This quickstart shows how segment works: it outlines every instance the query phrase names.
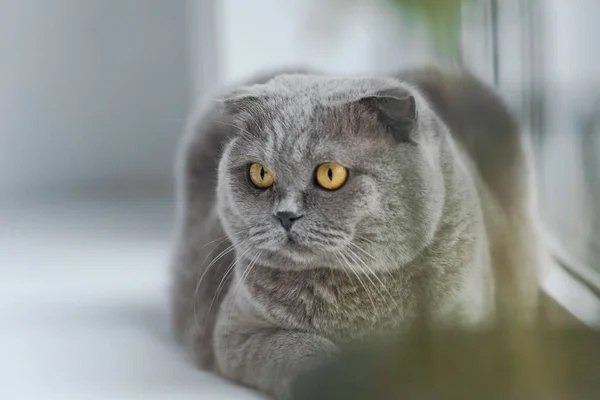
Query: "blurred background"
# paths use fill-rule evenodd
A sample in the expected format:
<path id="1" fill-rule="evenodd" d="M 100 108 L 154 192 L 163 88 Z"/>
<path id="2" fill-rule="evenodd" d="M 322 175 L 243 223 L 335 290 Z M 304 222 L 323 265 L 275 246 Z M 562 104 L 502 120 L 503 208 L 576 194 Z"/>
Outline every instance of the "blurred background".
<path id="1" fill-rule="evenodd" d="M 41 0 L 0 0 L 0 309 L 1 399 L 34 398 L 44 392 L 47 398 L 162 398 L 175 387 L 179 398 L 239 398 L 241 391 L 250 398 L 255 395 L 193 370 L 170 339 L 167 300 L 169 248 L 173 226 L 173 156 L 188 113 L 217 87 L 237 82 L 262 69 L 301 64 L 336 74 L 383 73 L 426 63 L 461 63 L 499 90 L 533 141 L 538 169 L 539 196 L 547 243 L 555 259 L 542 285 L 558 307 L 585 325 L 600 326 L 600 49 L 598 45 L 600 4 L 597 0 Z"/>

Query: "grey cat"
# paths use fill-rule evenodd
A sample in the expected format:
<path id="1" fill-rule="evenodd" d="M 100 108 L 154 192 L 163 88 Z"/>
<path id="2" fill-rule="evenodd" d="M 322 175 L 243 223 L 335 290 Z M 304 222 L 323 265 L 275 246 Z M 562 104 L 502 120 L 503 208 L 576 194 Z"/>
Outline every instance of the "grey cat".
<path id="1" fill-rule="evenodd" d="M 177 333 L 201 368 L 213 370 L 228 378 L 283 398 L 290 397 L 290 384 L 296 375 L 338 352 L 339 346 L 374 333 L 401 332 L 424 315 L 434 325 L 480 328 L 508 315 L 531 324 L 537 301 L 537 269 L 543 256 L 537 235 L 530 157 L 517 123 L 493 91 L 466 72 L 449 72 L 425 67 L 390 77 L 331 77 L 305 71 L 264 75 L 210 103 L 191 123 L 183 142 L 178 174 L 180 227 L 174 261 L 173 313 Z"/>

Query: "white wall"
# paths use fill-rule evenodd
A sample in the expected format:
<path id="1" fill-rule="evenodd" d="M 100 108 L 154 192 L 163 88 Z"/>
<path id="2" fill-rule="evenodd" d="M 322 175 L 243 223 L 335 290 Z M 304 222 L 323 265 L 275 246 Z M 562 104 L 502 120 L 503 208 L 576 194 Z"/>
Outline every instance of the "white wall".
<path id="1" fill-rule="evenodd" d="M 56 190 L 62 187 L 82 186 L 91 187 L 108 182 L 165 179 L 171 174 L 172 154 L 188 106 L 189 84 L 186 39 L 185 0 L 0 0 L 0 193 L 11 197 L 37 193 L 42 189 Z"/>
<path id="2" fill-rule="evenodd" d="M 291 65 L 303 65 L 334 73 L 345 74 L 387 72 L 428 59 L 428 50 L 424 38 L 407 40 L 407 31 L 402 27 L 398 13 L 381 0 L 223 0 L 218 2 L 219 29 L 218 34 L 221 67 L 220 71 L 223 81 L 230 82 L 245 78 L 250 74 L 263 69 Z"/>

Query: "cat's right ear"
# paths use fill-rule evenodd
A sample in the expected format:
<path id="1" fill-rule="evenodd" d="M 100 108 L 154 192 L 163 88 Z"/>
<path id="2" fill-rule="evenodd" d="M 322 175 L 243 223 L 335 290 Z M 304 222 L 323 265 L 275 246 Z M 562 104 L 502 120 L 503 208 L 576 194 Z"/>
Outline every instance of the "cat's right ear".
<path id="1" fill-rule="evenodd" d="M 252 113 L 257 111 L 263 101 L 262 97 L 253 94 L 236 92 L 215 100 L 222 105 L 224 111 L 227 115 L 234 116 L 246 113 Z"/>
<path id="2" fill-rule="evenodd" d="M 255 94 L 240 92 L 235 92 L 223 97 L 215 99 L 221 105 L 223 114 L 232 120 L 237 127 L 244 132 L 258 132 L 262 125 L 262 121 L 264 117 L 264 96 L 260 96 Z"/>

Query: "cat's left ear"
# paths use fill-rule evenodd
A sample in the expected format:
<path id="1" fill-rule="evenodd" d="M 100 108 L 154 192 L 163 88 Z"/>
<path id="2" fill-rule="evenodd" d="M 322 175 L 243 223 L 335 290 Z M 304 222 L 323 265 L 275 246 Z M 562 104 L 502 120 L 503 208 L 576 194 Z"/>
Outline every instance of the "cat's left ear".
<path id="1" fill-rule="evenodd" d="M 415 98 L 408 93 L 399 89 L 392 89 L 378 92 L 372 95 L 361 98 L 358 102 L 363 105 L 369 110 L 375 113 L 379 121 L 393 137 L 397 142 L 409 142 L 414 143 L 414 138 L 413 134 L 416 127 L 417 117 L 418 118 Z"/>

